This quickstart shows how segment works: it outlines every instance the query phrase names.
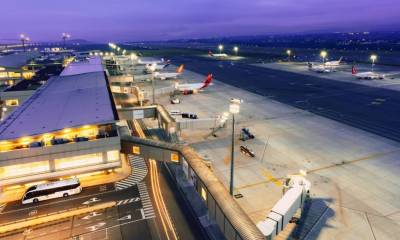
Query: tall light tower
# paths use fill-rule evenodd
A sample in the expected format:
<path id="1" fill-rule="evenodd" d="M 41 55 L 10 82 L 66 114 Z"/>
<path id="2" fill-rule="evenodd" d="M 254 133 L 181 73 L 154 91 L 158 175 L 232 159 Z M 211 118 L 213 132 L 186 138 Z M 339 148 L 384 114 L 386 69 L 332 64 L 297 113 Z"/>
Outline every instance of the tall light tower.
<path id="1" fill-rule="evenodd" d="M 63 48 L 66 49 L 66 40 L 70 38 L 72 36 L 70 34 L 66 33 L 62 33 L 63 44 Z"/>
<path id="2" fill-rule="evenodd" d="M 221 54 L 224 48 L 224 47 L 221 43 L 218 47 L 219 53 Z"/>
<path id="3" fill-rule="evenodd" d="M 240 105 L 242 102 L 242 100 L 240 99 L 232 98 L 230 101 L 229 111 L 232 115 L 232 129 L 231 148 L 231 157 L 230 176 L 230 195 L 233 196 L 234 186 L 234 148 L 235 134 L 234 136 L 235 130 L 235 114 L 238 114 L 240 111 Z"/>
<path id="4" fill-rule="evenodd" d="M 26 36 L 24 35 L 26 34 L 20 34 L 20 40 L 21 40 L 24 52 L 26 51 L 26 47 L 25 46 L 26 42 L 30 41 L 30 38 Z"/>
<path id="5" fill-rule="evenodd" d="M 374 69 L 375 62 L 377 59 L 377 55 L 374 54 L 370 56 L 370 58 L 372 62 L 371 66 L 371 70 L 373 73 Z"/>
<path id="6" fill-rule="evenodd" d="M 325 65 L 325 60 L 327 56 L 327 51 L 323 50 L 322 52 L 321 50 L 320 56 L 321 56 L 323 60 L 323 64 Z"/>
<path id="7" fill-rule="evenodd" d="M 236 57 L 238 55 L 239 47 L 238 46 L 234 46 L 233 48 L 233 52 L 234 50 Z"/>
<path id="8" fill-rule="evenodd" d="M 292 52 L 289 48 L 288 50 L 287 48 L 286 53 L 288 56 L 288 62 L 290 62 L 290 59 Z"/>
<path id="9" fill-rule="evenodd" d="M 151 64 L 149 67 L 149 69 L 151 73 L 152 90 L 152 103 L 154 106 L 155 102 L 155 84 L 154 79 L 155 81 L 154 77 L 156 68 L 156 64 Z"/>

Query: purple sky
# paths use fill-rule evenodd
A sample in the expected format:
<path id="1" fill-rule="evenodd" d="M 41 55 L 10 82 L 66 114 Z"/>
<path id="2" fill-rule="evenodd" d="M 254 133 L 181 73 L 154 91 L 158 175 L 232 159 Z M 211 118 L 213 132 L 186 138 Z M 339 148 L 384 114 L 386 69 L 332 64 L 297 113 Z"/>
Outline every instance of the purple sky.
<path id="1" fill-rule="evenodd" d="M 96 41 L 158 40 L 182 38 L 223 36 L 280 33 L 335 31 L 400 30 L 400 0 L 246 0 L 114 0 L 7 0 L 3 0 L 1 5 L 0 24 L 0 40 L 17 38 L 20 33 L 26 33 L 33 41 L 54 40 L 59 39 L 62 32 L 70 32 L 73 37 Z"/>

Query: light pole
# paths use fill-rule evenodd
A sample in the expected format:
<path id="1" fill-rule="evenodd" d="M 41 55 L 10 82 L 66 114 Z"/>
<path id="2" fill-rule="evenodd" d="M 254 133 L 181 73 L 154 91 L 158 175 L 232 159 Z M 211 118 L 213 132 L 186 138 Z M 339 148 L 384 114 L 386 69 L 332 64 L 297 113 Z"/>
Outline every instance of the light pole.
<path id="1" fill-rule="evenodd" d="M 321 50 L 320 56 L 321 56 L 323 60 L 323 64 L 325 65 L 325 59 L 327 55 L 327 52 L 323 50 L 322 52 Z"/>
<path id="2" fill-rule="evenodd" d="M 290 62 L 290 59 L 292 51 L 289 49 L 285 51 L 287 52 L 286 53 L 288 56 L 288 62 Z"/>
<path id="3" fill-rule="evenodd" d="M 3 121 L 4 119 L 5 112 L 7 111 L 7 108 L 3 106 L 1 109 L 1 114 L 0 121 Z"/>
<path id="4" fill-rule="evenodd" d="M 221 43 L 218 47 L 219 53 L 221 54 L 223 50 L 224 47 Z"/>
<path id="5" fill-rule="evenodd" d="M 377 59 L 377 55 L 374 54 L 370 56 L 370 58 L 372 62 L 371 66 L 371 70 L 373 73 L 374 69 L 375 62 Z"/>
<path id="6" fill-rule="evenodd" d="M 236 57 L 238 55 L 239 47 L 238 46 L 234 46 L 233 48 L 233 52 L 234 50 Z"/>
<path id="7" fill-rule="evenodd" d="M 230 101 L 229 111 L 232 115 L 232 129 L 231 148 L 231 157 L 230 176 L 230 195 L 233 196 L 234 186 L 234 143 L 235 137 L 234 139 L 235 127 L 235 114 L 238 114 L 240 111 L 240 105 L 242 101 L 241 99 L 232 98 Z"/>
<path id="8" fill-rule="evenodd" d="M 72 36 L 70 34 L 66 33 L 62 33 L 63 45 L 64 49 L 66 49 L 66 40 L 70 38 Z"/>
<path id="9" fill-rule="evenodd" d="M 154 106 L 155 102 L 155 89 L 154 76 L 156 68 L 156 64 L 151 64 L 149 68 L 149 69 L 151 73 L 152 90 L 152 103 Z"/>
<path id="10" fill-rule="evenodd" d="M 27 42 L 31 39 L 23 34 L 20 34 L 20 40 L 21 40 L 24 52 L 26 51 L 25 44 Z"/>

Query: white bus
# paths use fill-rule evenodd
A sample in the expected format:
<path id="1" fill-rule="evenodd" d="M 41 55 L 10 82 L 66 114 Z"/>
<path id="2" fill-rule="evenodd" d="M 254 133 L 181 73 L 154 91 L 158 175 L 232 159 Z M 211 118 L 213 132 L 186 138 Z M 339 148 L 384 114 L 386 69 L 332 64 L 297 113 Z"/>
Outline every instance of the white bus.
<path id="1" fill-rule="evenodd" d="M 76 178 L 64 180 L 53 182 L 42 184 L 35 185 L 28 188 L 22 200 L 22 204 L 32 203 L 37 203 L 37 202 L 61 197 L 65 197 L 76 194 L 80 193 L 82 190 L 79 180 Z"/>

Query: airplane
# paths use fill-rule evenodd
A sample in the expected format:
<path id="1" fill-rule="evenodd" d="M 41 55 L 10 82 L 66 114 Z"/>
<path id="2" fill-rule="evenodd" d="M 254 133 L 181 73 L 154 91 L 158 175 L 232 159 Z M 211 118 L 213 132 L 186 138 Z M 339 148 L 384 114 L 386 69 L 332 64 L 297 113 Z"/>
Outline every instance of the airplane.
<path id="1" fill-rule="evenodd" d="M 182 73 L 184 69 L 184 64 L 181 64 L 176 70 L 176 72 L 156 72 L 154 73 L 154 77 L 157 79 L 163 80 L 170 79 L 175 79 L 182 74 Z"/>
<path id="2" fill-rule="evenodd" d="M 152 69 L 150 68 L 154 67 L 153 71 L 159 71 L 169 66 L 170 64 L 170 62 L 168 61 L 164 64 L 146 64 L 145 67 L 144 71 L 147 73 L 151 73 L 152 71 Z"/>
<path id="3" fill-rule="evenodd" d="M 313 71 L 319 73 L 328 73 L 332 72 L 332 70 L 328 68 L 327 68 L 323 65 L 314 65 L 314 64 L 309 62 L 308 65 L 308 69 L 309 71 Z"/>
<path id="4" fill-rule="evenodd" d="M 379 79 L 381 80 L 385 78 L 385 76 L 386 75 L 372 72 L 358 72 L 355 66 L 352 66 L 352 75 L 356 77 L 358 79 L 362 80 L 362 79 L 366 80 L 370 80 Z"/>
<path id="5" fill-rule="evenodd" d="M 340 59 L 336 61 L 329 61 L 324 63 L 325 66 L 328 67 L 336 67 L 340 66 L 341 60 L 342 62 L 343 57 L 340 57 Z"/>
<path id="6" fill-rule="evenodd" d="M 208 74 L 205 80 L 201 83 L 182 84 L 176 83 L 174 88 L 184 95 L 186 95 L 198 93 L 198 92 L 203 90 L 209 86 L 212 85 L 212 74 Z"/>
<path id="7" fill-rule="evenodd" d="M 137 62 L 137 64 L 142 65 L 148 65 L 157 64 L 161 64 L 165 62 L 165 59 L 163 58 L 159 59 L 161 60 L 156 60 L 144 61 L 140 59 Z"/>
<path id="8" fill-rule="evenodd" d="M 229 56 L 225 53 L 221 53 L 217 54 L 212 52 L 213 51 L 209 51 L 208 54 L 209 56 L 219 58 L 225 58 Z"/>

